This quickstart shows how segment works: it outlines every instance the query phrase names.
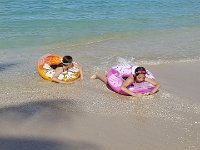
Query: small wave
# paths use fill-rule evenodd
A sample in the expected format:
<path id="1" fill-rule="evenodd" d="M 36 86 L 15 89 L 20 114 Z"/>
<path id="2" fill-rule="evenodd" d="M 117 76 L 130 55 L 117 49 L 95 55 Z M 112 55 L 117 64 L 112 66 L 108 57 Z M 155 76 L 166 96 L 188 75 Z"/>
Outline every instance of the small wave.
<path id="1" fill-rule="evenodd" d="M 141 60 L 134 57 L 127 57 L 109 56 L 105 56 L 107 57 L 98 58 L 100 59 L 98 64 L 94 65 L 91 66 L 91 67 L 93 71 L 100 71 L 107 70 L 113 66 L 115 66 L 121 64 L 129 64 L 134 66 L 137 65 L 139 66 L 144 65 L 155 65 L 170 64 L 187 63 L 199 62 L 200 61 L 200 57 L 199 56 L 192 58 L 173 59 L 157 59 L 151 60 L 153 59 L 147 59 L 145 58 Z"/>
<path id="2" fill-rule="evenodd" d="M 140 60 L 134 57 L 128 57 L 130 58 L 124 57 L 117 57 L 116 60 L 116 64 L 124 64 L 139 65 L 157 65 L 164 64 L 179 63 L 187 63 L 198 62 L 200 61 L 200 57 L 199 56 L 195 56 L 197 57 L 190 58 L 174 59 L 176 58 L 172 59 L 153 59 L 155 60 L 148 59 L 150 60 L 143 58 L 145 59 Z"/>
<path id="3" fill-rule="evenodd" d="M 178 60 L 176 59 L 170 59 L 172 60 L 168 59 L 170 60 L 165 59 L 151 60 L 137 60 L 133 63 L 139 64 L 146 65 L 157 65 L 164 64 L 179 63 L 187 63 L 198 62 L 200 61 L 200 57 L 198 56 L 194 58 L 183 58 Z"/>
<path id="4" fill-rule="evenodd" d="M 116 57 L 118 58 L 116 60 L 118 64 L 134 64 L 132 63 L 136 60 L 134 59 L 136 58 L 132 57 L 129 59 L 124 58 L 120 57 Z"/>

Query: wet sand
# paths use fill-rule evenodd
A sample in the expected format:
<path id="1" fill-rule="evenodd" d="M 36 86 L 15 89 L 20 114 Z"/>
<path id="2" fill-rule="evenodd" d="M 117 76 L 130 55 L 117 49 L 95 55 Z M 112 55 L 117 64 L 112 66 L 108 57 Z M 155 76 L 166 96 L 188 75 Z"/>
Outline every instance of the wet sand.
<path id="1" fill-rule="evenodd" d="M 157 77 L 160 82 L 164 85 L 165 85 L 165 88 L 181 97 L 183 97 L 191 99 L 191 102 L 198 103 L 199 105 L 200 101 L 199 94 L 200 79 L 199 74 L 200 76 L 200 72 L 198 68 L 200 68 L 200 63 L 198 62 L 189 62 L 187 63 L 179 63 L 173 64 L 175 63 L 164 65 L 160 65 L 150 68 L 158 75 Z"/>
<path id="2" fill-rule="evenodd" d="M 43 80 L 35 73 L 34 83 L 29 83 L 30 80 L 24 80 L 25 84 L 20 85 L 21 80 L 12 80 L 12 84 L 7 81 L 3 81 L 4 85 L 1 92 L 0 125 L 0 149 L 9 150 L 37 149 L 56 150 L 68 149 L 72 150 L 83 149 L 108 150 L 112 149 L 119 150 L 123 149 L 152 150 L 158 149 L 169 150 L 198 150 L 200 147 L 199 134 L 200 136 L 200 109 L 198 95 L 199 80 L 200 72 L 198 69 L 200 65 L 199 61 L 198 62 L 184 63 L 168 64 L 145 66 L 152 71 L 162 86 L 161 90 L 156 94 L 152 96 L 141 98 L 136 98 L 118 95 L 110 90 L 98 80 L 89 80 L 90 72 L 86 72 L 84 81 L 78 82 L 70 86 L 52 83 Z"/>

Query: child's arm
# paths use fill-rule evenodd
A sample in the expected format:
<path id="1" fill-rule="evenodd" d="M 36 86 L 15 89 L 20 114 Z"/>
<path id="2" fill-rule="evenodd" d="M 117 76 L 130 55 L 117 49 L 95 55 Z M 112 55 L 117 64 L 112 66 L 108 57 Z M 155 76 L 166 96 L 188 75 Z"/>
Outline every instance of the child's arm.
<path id="1" fill-rule="evenodd" d="M 156 87 L 150 92 L 147 94 L 152 94 L 156 93 L 159 89 L 160 88 L 160 84 L 156 81 L 149 78 L 145 78 L 145 81 L 150 83 Z M 146 95 L 146 94 L 145 93 L 145 95 Z"/>
<path id="2" fill-rule="evenodd" d="M 52 77 L 52 81 L 58 83 L 68 83 L 70 82 L 65 82 L 61 80 L 58 79 L 59 76 L 63 71 L 62 67 L 57 67 L 59 68 L 56 68 L 54 76 Z"/>
<path id="3" fill-rule="evenodd" d="M 76 64 L 73 65 L 78 68 L 80 71 L 80 77 L 82 81 L 83 79 L 83 71 L 82 67 Z"/>
<path id="4" fill-rule="evenodd" d="M 123 83 L 120 88 L 121 88 L 122 91 L 132 96 L 136 96 L 137 97 L 142 96 L 142 94 L 138 94 L 132 93 L 129 89 L 128 91 L 127 87 L 134 82 L 134 78 L 132 77 L 128 77 Z"/>

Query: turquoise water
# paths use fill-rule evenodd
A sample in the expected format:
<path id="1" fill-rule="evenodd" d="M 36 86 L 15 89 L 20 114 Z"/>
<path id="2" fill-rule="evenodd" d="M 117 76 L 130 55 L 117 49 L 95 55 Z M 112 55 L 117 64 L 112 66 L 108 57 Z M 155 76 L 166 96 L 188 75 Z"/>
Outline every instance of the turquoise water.
<path id="1" fill-rule="evenodd" d="M 191 28 L 200 26 L 200 1 L 196 0 L 142 0 L 144 1 L 138 0 L 20 0 L 16 1 L 10 0 L 0 0 L 0 49 L 20 48 L 36 46 L 43 46 L 52 44 L 63 43 L 67 45 L 94 40 L 103 39 L 125 33 L 133 34 L 138 33 L 144 33 L 150 31 L 181 28 L 179 27 Z"/>

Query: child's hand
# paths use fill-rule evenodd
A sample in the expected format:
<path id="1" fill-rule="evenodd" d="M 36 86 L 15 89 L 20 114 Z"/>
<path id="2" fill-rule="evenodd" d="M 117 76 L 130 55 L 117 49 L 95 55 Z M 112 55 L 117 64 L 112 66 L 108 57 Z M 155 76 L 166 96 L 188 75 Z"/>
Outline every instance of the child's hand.
<path id="1" fill-rule="evenodd" d="M 145 96 L 154 94 L 152 92 L 148 92 L 143 94 L 145 95 Z"/>
<path id="2" fill-rule="evenodd" d="M 150 95 L 150 92 L 146 92 L 148 93 L 144 93 L 144 96 Z"/>

